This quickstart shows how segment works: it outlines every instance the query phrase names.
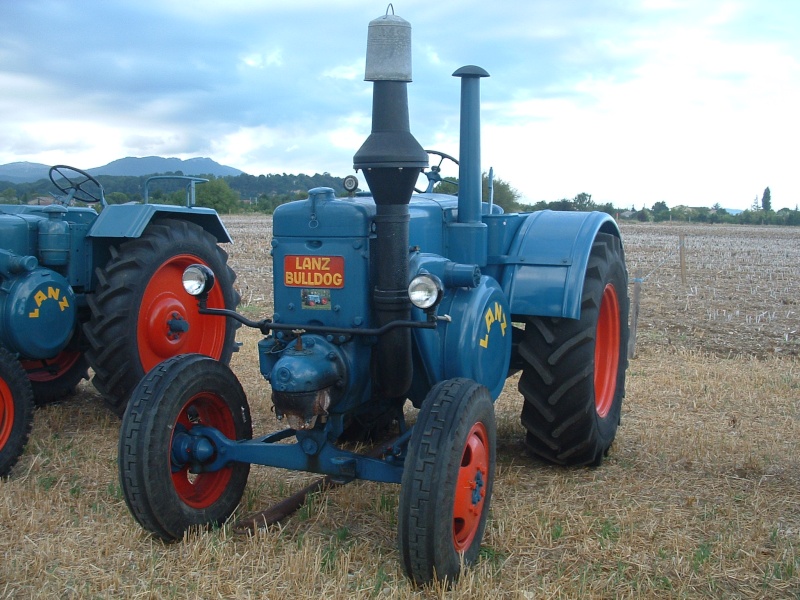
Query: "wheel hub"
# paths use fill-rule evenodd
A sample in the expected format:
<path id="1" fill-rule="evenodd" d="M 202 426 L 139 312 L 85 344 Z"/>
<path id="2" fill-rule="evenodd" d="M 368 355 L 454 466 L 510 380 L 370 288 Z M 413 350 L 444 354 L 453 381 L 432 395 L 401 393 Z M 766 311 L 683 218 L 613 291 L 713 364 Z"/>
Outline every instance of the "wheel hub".
<path id="1" fill-rule="evenodd" d="M 189 331 L 188 322 L 186 318 L 186 310 L 183 304 L 169 292 L 164 292 L 158 296 L 154 302 L 148 307 L 148 316 L 146 327 L 150 333 L 147 337 L 147 343 L 152 353 L 163 359 L 180 353 L 180 348 L 183 344 L 182 333 Z"/>
<path id="2" fill-rule="evenodd" d="M 459 553 L 470 546 L 478 530 L 485 503 L 486 483 L 488 477 L 489 461 L 488 436 L 483 423 L 475 423 L 472 428 L 467 438 L 462 457 L 458 478 L 454 504 L 453 523 L 453 540 L 455 548 Z"/>
<path id="3" fill-rule="evenodd" d="M 170 447 L 170 463 L 173 484 L 178 495 L 183 502 L 192 508 L 201 509 L 207 508 L 217 501 L 225 491 L 232 474 L 230 465 L 211 472 L 204 471 L 199 467 L 205 462 L 211 461 L 217 451 L 209 439 L 201 435 L 192 435 L 191 430 L 195 425 L 202 424 L 219 429 L 225 437 L 236 438 L 233 420 L 222 399 L 215 394 L 198 394 L 187 402 L 180 412 L 176 421 Z"/>
<path id="4" fill-rule="evenodd" d="M 167 324 L 169 329 L 168 338 L 172 340 L 176 340 L 180 339 L 181 335 L 189 331 L 189 323 L 177 312 L 172 312 L 172 318 L 167 321 Z"/>
<path id="5" fill-rule="evenodd" d="M 210 460 L 215 456 L 215 448 L 211 441 L 207 438 L 202 436 L 192 435 L 180 426 L 176 426 L 176 432 L 173 438 L 171 453 L 172 471 L 176 473 L 182 470 L 187 464 L 195 466 Z"/>
<path id="6" fill-rule="evenodd" d="M 183 288 L 181 277 L 186 266 L 195 263 L 205 264 L 200 258 L 186 253 L 172 257 L 160 266 L 151 277 L 142 297 L 137 326 L 137 341 L 140 359 L 144 372 L 148 371 L 160 362 L 177 354 L 194 353 L 204 354 L 213 358 L 219 358 L 225 342 L 226 320 L 219 317 L 201 315 L 195 298 L 187 294 Z M 210 307 L 221 308 L 225 306 L 222 288 L 213 288 L 207 302 Z"/>

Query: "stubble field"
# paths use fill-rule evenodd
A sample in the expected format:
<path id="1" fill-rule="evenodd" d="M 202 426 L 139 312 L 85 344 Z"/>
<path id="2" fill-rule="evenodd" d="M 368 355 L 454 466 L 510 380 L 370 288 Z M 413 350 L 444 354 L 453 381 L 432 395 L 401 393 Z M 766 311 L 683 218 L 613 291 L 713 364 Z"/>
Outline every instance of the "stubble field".
<path id="1" fill-rule="evenodd" d="M 800 426 L 800 228 L 622 224 L 629 274 L 642 280 L 635 359 L 631 361 L 621 425 L 609 458 L 599 469 L 563 469 L 542 464 L 525 454 L 519 416 L 521 401 L 512 378 L 498 402 L 498 469 L 491 514 L 479 562 L 451 589 L 414 589 L 402 575 L 395 540 L 398 487 L 360 481 L 319 495 L 283 524 L 250 537 L 234 534 L 230 528 L 193 533 L 177 544 L 163 545 L 141 530 L 127 511 L 117 480 L 116 449 L 119 424 L 87 381 L 69 401 L 37 410 L 28 449 L 8 479 L 0 484 L 0 598 L 333 598 L 642 598 L 800 598 L 800 483 L 798 449 Z M 228 247 L 246 313 L 253 318 L 271 314 L 270 220 L 232 216 L 224 219 L 236 243 Z M 276 429 L 267 388 L 258 372 L 255 332 L 240 330 L 241 349 L 231 363 L 249 395 L 256 435 Z M 259 511 L 313 480 L 313 476 L 254 466 L 240 513 Z M 680 279 L 678 235 L 685 234 L 686 284 Z"/>

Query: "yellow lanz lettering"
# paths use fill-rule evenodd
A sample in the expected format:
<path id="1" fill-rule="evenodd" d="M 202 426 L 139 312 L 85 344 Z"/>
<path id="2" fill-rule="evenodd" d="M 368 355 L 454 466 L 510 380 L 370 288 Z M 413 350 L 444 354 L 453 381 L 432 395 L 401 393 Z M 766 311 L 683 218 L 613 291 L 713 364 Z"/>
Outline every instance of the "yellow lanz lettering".
<path id="1" fill-rule="evenodd" d="M 495 302 L 493 310 L 492 307 L 487 309 L 484 318 L 486 325 L 486 335 L 481 339 L 479 341 L 480 346 L 484 348 L 488 348 L 489 342 L 489 335 L 493 324 L 498 323 L 501 328 L 501 334 L 505 336 L 507 325 L 507 319 L 502 307 L 499 302 Z"/>
<path id="2" fill-rule="evenodd" d="M 39 318 L 41 305 L 48 299 L 53 299 L 58 303 L 59 307 L 62 312 L 70 306 L 68 297 L 65 294 L 62 298 L 60 288 L 49 286 L 46 293 L 42 290 L 37 291 L 33 298 L 36 305 L 36 307 L 33 311 L 29 312 L 29 318 Z"/>
<path id="3" fill-rule="evenodd" d="M 330 257 L 299 257 L 295 257 L 295 270 L 300 271 L 312 270 L 315 271 L 330 271 Z"/>

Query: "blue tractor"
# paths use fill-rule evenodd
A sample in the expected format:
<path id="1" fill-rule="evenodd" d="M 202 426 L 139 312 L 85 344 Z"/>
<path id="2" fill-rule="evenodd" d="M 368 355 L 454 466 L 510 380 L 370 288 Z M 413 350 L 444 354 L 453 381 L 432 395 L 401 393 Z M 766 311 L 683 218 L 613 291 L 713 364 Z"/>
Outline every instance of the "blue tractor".
<path id="1" fill-rule="evenodd" d="M 110 408 L 121 416 L 130 393 L 145 372 L 168 357 L 188 352 L 201 353 L 227 363 L 235 346 L 236 321 L 201 315 L 194 299 L 187 297 L 182 284 L 183 269 L 192 264 L 203 264 L 217 272 L 222 284 L 209 298 L 209 305 L 222 309 L 234 309 L 238 303 L 233 271 L 227 266 L 227 255 L 216 243 L 232 241 L 215 210 L 194 206 L 195 183 L 204 179 L 180 176 L 187 192 L 187 206 L 158 205 L 147 202 L 148 185 L 153 178 L 146 182 L 144 203 L 107 205 L 101 183 L 86 171 L 58 164 L 50 169 L 50 179 L 58 191 L 49 205 L 0 205 L 0 477 L 6 476 L 24 449 L 31 429 L 34 405 L 48 403 L 68 396 L 93 368 L 93 382 Z M 100 213 L 87 204 L 101 205 Z"/>
<path id="2" fill-rule="evenodd" d="M 330 188 L 311 189 L 308 199 L 280 206 L 273 219 L 274 316 L 260 322 L 207 306 L 216 274 L 202 265 L 188 267 L 183 277 L 187 292 L 198 297 L 201 314 L 235 319 L 265 334 L 258 344 L 260 370 L 272 389 L 272 410 L 283 428 L 254 438 L 248 401 L 237 378 L 226 365 L 198 355 L 177 356 L 157 366 L 138 384 L 123 419 L 119 447 L 120 477 L 125 499 L 137 522 L 163 540 L 180 539 L 189 527 L 221 524 L 234 512 L 243 493 L 251 464 L 323 473 L 340 482 L 361 479 L 400 484 L 398 538 L 404 570 L 417 583 L 456 578 L 462 566 L 476 561 L 488 514 L 495 472 L 496 434 L 494 404 L 510 375 L 521 371 L 519 383 L 527 445 L 536 456 L 561 465 L 599 465 L 611 446 L 619 424 L 627 364 L 628 314 L 627 275 L 619 229 L 609 216 L 600 212 L 507 214 L 481 197 L 479 84 L 487 71 L 471 65 L 454 72 L 461 82 L 461 125 L 458 197 L 434 193 L 446 154 L 426 152 L 410 133 L 406 87 L 410 79 L 410 24 L 389 12 L 369 24 L 365 78 L 373 83 L 373 131 L 354 157 L 354 168 L 363 172 L 371 193 L 337 199 Z M 368 456 L 350 451 L 349 439 L 379 437 L 387 429 L 397 435 Z M 326 290 L 330 301 L 321 309 L 304 302 L 311 290 Z M 428 188 L 414 193 L 421 172 L 428 176 Z M 431 154 L 437 163 L 428 169 Z"/>

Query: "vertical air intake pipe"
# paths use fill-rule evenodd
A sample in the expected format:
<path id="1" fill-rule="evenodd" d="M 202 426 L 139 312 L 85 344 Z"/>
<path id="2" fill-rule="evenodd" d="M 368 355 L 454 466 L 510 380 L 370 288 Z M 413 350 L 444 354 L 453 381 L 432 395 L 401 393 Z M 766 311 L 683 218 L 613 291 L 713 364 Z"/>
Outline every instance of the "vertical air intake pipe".
<path id="1" fill-rule="evenodd" d="M 372 252 L 375 277 L 373 305 L 379 326 L 398 319 L 409 319 L 411 307 L 407 292 L 408 281 L 409 217 L 408 205 L 419 174 L 428 164 L 427 154 L 410 132 L 409 125 L 407 83 L 411 81 L 411 29 L 407 20 L 386 14 L 372 21 L 369 26 L 365 80 L 373 82 L 372 132 L 353 158 L 354 168 L 363 171 L 376 205 L 376 237 Z M 397 328 L 381 336 L 376 347 L 377 375 L 381 393 L 388 397 L 403 397 L 410 386 L 412 375 L 411 338 L 409 329 Z"/>
<path id="2" fill-rule="evenodd" d="M 482 266 L 487 265 L 488 228 L 482 220 L 482 185 L 480 123 L 480 79 L 490 75 L 480 67 L 470 65 L 459 69 L 452 75 L 461 79 L 461 102 L 458 211 L 457 222 L 449 224 L 450 258 L 457 262 Z"/>
<path id="3" fill-rule="evenodd" d="M 480 78 L 489 76 L 488 72 L 480 67 L 471 65 L 460 68 L 452 76 L 461 78 L 460 150 L 459 161 L 459 182 L 458 223 L 481 222 L 482 184 L 480 122 Z"/>

